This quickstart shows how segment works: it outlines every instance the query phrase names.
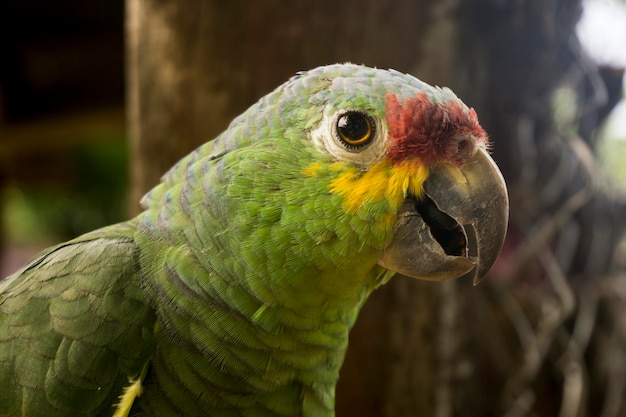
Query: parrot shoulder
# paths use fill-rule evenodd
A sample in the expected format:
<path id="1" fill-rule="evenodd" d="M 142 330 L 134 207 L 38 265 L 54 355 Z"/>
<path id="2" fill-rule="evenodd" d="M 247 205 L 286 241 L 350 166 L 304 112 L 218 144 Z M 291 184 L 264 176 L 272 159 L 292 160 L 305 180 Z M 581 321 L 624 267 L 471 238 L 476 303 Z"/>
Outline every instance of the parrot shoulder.
<path id="1" fill-rule="evenodd" d="M 136 224 L 132 221 L 97 230 L 45 251 L 20 270 L 0 283 L 0 364 L 0 390 L 10 393 L 0 404 L 0 415 L 18 413 L 35 416 L 76 415 L 94 415 L 113 410 L 128 383 L 129 378 L 137 379 L 149 362 L 154 348 L 155 315 L 141 287 L 139 259 L 140 250 L 134 239 Z"/>

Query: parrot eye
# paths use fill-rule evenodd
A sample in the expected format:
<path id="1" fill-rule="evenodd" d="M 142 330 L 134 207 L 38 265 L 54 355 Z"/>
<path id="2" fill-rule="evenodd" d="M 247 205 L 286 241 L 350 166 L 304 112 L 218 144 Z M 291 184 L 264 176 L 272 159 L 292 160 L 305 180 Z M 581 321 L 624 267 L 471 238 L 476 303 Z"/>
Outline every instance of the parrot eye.
<path id="1" fill-rule="evenodd" d="M 348 111 L 338 117 L 335 128 L 337 137 L 342 145 L 350 152 L 355 152 L 360 150 L 372 142 L 375 136 L 375 124 L 372 118 L 363 112 L 357 111 Z"/>
<path id="2" fill-rule="evenodd" d="M 325 110 L 319 125 L 310 131 L 310 137 L 315 146 L 339 160 L 349 161 L 361 167 L 367 167 L 384 157 L 387 144 L 387 127 L 383 120 L 376 116 L 375 110 L 369 112 L 359 109 L 338 109 L 328 106 Z"/>

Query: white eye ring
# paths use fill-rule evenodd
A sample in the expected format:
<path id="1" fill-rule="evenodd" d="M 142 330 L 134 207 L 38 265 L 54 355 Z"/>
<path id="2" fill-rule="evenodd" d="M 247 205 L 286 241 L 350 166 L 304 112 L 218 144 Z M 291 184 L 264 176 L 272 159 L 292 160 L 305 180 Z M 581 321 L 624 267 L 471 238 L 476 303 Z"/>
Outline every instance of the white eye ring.
<path id="1" fill-rule="evenodd" d="M 311 131 L 311 139 L 318 149 L 325 151 L 337 159 L 349 161 L 361 166 L 366 167 L 382 159 L 386 149 L 385 139 L 387 135 L 387 130 L 383 121 L 362 110 L 354 109 L 344 109 L 337 111 L 326 109 L 321 122 L 317 128 Z M 340 126 L 345 124 L 345 130 Z"/>

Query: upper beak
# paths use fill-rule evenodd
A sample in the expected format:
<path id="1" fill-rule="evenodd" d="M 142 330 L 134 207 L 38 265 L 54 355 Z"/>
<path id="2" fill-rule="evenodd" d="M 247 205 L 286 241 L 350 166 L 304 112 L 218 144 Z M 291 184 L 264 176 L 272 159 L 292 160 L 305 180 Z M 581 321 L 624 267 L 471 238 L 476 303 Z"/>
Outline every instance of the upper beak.
<path id="1" fill-rule="evenodd" d="M 505 238 L 508 221 L 509 205 L 506 186 L 503 177 L 495 163 L 484 149 L 479 148 L 473 158 L 461 166 L 450 164 L 439 164 L 431 169 L 429 177 L 424 185 L 426 195 L 422 198 L 408 197 L 401 208 L 396 222 L 394 238 L 379 260 L 380 265 L 390 270 L 419 279 L 439 281 L 462 276 L 467 274 L 473 276 L 475 285 L 481 280 L 495 262 Z"/>

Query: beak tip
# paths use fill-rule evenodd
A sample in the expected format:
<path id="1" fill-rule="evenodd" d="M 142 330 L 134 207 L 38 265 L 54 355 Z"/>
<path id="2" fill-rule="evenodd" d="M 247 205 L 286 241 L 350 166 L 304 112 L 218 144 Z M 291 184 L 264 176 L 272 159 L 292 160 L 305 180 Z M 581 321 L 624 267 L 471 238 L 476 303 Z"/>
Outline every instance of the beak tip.
<path id="1" fill-rule="evenodd" d="M 474 277 L 473 282 L 473 286 L 478 286 L 482 280 L 483 280 L 484 276 L 481 276 L 477 274 Z"/>

